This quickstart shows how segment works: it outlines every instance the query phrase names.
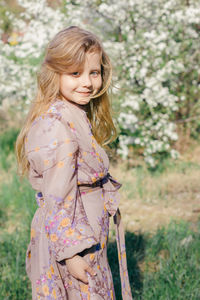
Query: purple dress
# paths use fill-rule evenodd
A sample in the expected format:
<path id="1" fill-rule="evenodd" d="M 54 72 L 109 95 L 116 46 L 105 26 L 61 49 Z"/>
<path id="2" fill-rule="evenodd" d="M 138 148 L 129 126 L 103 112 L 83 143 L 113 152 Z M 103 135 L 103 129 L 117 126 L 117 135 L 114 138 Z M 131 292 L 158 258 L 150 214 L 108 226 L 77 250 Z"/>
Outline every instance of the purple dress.
<path id="1" fill-rule="evenodd" d="M 25 139 L 25 147 L 30 167 L 28 179 L 36 193 L 36 199 L 38 206 L 31 223 L 31 235 L 26 254 L 26 271 L 32 285 L 32 300 L 44 299 L 73 300 L 106 300 L 115 299 L 112 275 L 107 258 L 107 248 L 110 216 L 115 216 L 119 203 L 119 194 L 117 189 L 122 185 L 110 176 L 103 186 L 92 188 L 79 186 L 83 184 L 91 184 L 106 176 L 109 168 L 109 160 L 105 151 L 97 142 L 92 134 L 90 122 L 84 109 L 70 102 L 56 99 L 50 106 L 47 112 L 35 119 Z M 119 221 L 116 225 L 118 252 L 123 300 L 132 300 L 126 264 L 126 252 L 122 225 Z M 89 283 L 85 284 L 75 278 L 68 272 L 65 260 L 79 253 L 82 255 L 87 262 L 96 272 L 96 276 L 87 275 Z"/>

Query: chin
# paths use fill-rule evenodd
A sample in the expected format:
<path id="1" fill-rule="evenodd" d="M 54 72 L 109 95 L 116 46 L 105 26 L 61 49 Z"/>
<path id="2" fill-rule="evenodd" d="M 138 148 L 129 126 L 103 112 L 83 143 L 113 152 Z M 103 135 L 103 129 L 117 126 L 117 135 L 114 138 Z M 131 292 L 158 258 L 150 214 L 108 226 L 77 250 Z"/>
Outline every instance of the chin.
<path id="1" fill-rule="evenodd" d="M 86 104 L 90 102 L 90 99 L 81 99 L 76 102 L 79 104 Z"/>

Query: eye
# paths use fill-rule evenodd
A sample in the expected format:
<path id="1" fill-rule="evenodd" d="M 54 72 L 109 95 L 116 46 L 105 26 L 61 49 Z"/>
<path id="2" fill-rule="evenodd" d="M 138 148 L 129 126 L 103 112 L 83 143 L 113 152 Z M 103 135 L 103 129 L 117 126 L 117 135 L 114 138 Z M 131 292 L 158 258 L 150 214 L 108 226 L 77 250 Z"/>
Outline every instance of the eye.
<path id="1" fill-rule="evenodd" d="M 99 75 L 99 71 L 95 71 L 95 70 L 91 72 L 92 75 L 96 77 L 97 76 Z"/>
<path id="2" fill-rule="evenodd" d="M 76 71 L 78 72 L 74 72 L 70 74 L 75 77 L 76 77 L 80 76 L 80 72 Z"/>

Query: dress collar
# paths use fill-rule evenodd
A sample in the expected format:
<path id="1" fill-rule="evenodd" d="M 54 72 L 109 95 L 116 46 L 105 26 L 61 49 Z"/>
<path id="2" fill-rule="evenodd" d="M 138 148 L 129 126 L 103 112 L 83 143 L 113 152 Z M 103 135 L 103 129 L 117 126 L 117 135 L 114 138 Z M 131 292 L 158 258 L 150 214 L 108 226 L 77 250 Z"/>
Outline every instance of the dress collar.
<path id="1" fill-rule="evenodd" d="M 73 109 L 74 108 L 75 110 L 82 111 L 85 115 L 87 112 L 87 104 L 85 105 L 78 104 L 74 102 L 71 101 L 58 98 L 55 100 L 60 101 L 62 101 L 64 103 L 69 107 Z"/>

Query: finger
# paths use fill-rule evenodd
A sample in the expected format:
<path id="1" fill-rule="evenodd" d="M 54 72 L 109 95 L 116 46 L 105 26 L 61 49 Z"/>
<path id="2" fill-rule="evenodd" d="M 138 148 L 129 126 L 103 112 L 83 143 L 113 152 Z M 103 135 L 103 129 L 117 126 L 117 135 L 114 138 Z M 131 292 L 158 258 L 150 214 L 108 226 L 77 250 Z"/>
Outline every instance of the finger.
<path id="1" fill-rule="evenodd" d="M 85 272 L 83 273 L 85 274 L 81 274 L 79 277 L 79 281 L 80 279 L 83 283 L 88 284 L 88 278 Z"/>
<path id="2" fill-rule="evenodd" d="M 96 274 L 96 272 L 87 264 L 86 268 L 85 269 L 90 275 L 95 276 Z"/>

